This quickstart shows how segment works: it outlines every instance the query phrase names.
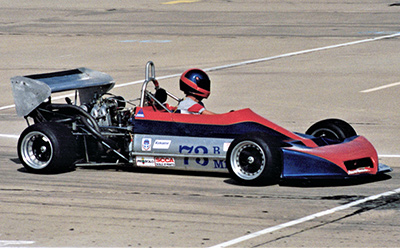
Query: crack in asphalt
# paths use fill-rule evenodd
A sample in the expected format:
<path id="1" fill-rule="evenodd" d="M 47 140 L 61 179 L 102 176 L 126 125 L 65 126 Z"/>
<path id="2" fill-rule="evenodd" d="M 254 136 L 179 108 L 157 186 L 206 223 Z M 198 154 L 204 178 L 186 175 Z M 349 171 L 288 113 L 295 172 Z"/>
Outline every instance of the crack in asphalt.
<path id="1" fill-rule="evenodd" d="M 60 190 L 41 190 L 37 189 L 15 188 L 0 188 L 0 192 L 24 192 L 47 193 L 75 193 L 98 194 L 106 194 L 129 195 L 147 195 L 178 196 L 201 197 L 209 197 L 210 195 L 195 193 L 190 193 L 184 194 L 176 192 L 151 192 L 129 191 L 119 192 L 119 191 L 95 190 L 83 190 L 85 191 L 67 190 L 64 191 Z M 312 196 L 308 197 L 300 196 L 302 197 L 297 196 L 259 195 L 232 194 L 222 194 L 220 195 L 214 195 L 215 197 L 234 198 L 259 199 L 277 199 L 300 200 L 336 200 L 340 201 L 341 200 L 346 203 L 365 198 L 365 196 L 361 195 L 344 195 L 322 196 Z"/>

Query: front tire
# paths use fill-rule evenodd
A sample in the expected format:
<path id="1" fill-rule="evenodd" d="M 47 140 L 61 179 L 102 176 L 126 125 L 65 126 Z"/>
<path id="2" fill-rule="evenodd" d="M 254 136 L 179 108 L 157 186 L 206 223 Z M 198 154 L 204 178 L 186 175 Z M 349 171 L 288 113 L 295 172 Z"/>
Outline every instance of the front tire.
<path id="1" fill-rule="evenodd" d="M 329 139 L 342 141 L 347 138 L 354 136 L 358 135 L 357 134 L 353 127 L 348 123 L 342 120 L 338 119 L 327 119 L 318 122 L 312 125 L 306 132 L 306 134 L 311 135 L 317 137 L 324 137 Z"/>
<path id="2" fill-rule="evenodd" d="M 45 122 L 41 123 L 38 123 L 28 127 L 22 133 L 18 141 L 18 155 L 20 160 L 27 171 L 35 173 L 59 173 L 73 169 L 73 164 L 77 157 L 77 143 L 75 138 L 68 127 L 62 124 L 54 122 Z"/>
<path id="3" fill-rule="evenodd" d="M 262 135 L 250 135 L 252 134 L 235 139 L 228 149 L 226 160 L 228 169 L 233 179 L 241 183 L 249 185 L 269 185 L 276 184 L 279 180 L 282 166 L 280 150 L 278 146 L 268 142 L 266 138 L 262 138 Z"/>

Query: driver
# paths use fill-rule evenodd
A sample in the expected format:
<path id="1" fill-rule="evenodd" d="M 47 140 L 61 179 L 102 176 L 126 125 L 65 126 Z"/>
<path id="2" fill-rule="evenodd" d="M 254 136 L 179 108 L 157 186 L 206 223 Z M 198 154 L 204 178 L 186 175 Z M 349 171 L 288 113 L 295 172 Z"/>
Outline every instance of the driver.
<path id="1" fill-rule="evenodd" d="M 180 78 L 180 89 L 185 93 L 186 97 L 179 104 L 177 110 L 184 114 L 194 114 L 213 115 L 216 114 L 206 109 L 202 101 L 204 98 L 208 98 L 210 94 L 210 80 L 207 74 L 203 70 L 199 69 L 189 69 L 182 74 Z"/>

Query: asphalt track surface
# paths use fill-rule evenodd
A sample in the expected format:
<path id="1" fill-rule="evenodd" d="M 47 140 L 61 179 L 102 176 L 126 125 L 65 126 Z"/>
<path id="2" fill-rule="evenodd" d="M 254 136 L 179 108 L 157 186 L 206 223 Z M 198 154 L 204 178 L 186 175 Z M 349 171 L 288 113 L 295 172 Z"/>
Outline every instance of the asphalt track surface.
<path id="1" fill-rule="evenodd" d="M 0 106 L 0 247 L 303 247 L 394 247 L 400 244 L 399 210 L 400 194 L 399 156 L 400 124 L 398 91 L 400 86 L 399 24 L 400 7 L 390 5 L 394 1 L 277 1 L 151 1 L 67 1 L 5 1 L 0 1 L 0 89 L 2 93 Z M 164 87 L 178 95 L 178 75 L 192 66 L 207 69 L 212 81 L 212 94 L 206 102 L 208 108 L 219 113 L 247 107 L 290 130 L 303 132 L 315 121 L 331 117 L 345 119 L 374 144 L 379 153 L 381 162 L 389 165 L 395 170 L 387 176 L 367 180 L 343 181 L 282 182 L 278 185 L 263 187 L 248 187 L 237 185 L 225 174 L 206 174 L 128 169 L 109 167 L 79 168 L 75 171 L 56 175 L 38 175 L 26 173 L 17 159 L 16 141 L 26 124 L 15 112 L 9 79 L 14 76 L 86 67 L 105 72 L 113 76 L 117 83 L 113 93 L 132 99 L 139 97 L 140 83 L 144 78 L 144 66 L 149 59 L 155 63 L 157 76 Z"/>

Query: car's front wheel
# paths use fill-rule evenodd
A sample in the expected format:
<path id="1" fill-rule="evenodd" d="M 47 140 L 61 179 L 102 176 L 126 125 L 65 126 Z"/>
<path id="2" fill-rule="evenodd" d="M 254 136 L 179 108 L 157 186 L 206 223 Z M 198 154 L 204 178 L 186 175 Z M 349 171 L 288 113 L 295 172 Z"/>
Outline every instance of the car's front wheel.
<path id="1" fill-rule="evenodd" d="M 280 178 L 281 170 L 281 159 L 280 150 L 277 146 L 267 142 L 267 140 L 257 135 L 249 135 L 246 137 L 241 137 L 234 140 L 231 144 L 228 150 L 226 160 L 228 169 L 231 175 L 235 180 L 245 184 L 256 185 L 267 185 L 276 184 Z"/>
<path id="2" fill-rule="evenodd" d="M 72 168 L 77 156 L 76 155 L 77 143 L 69 128 L 62 124 L 54 122 L 47 122 L 43 123 L 38 123 L 28 127 L 22 133 L 18 141 L 18 155 L 21 162 L 27 171 L 37 173 L 57 173 L 69 170 Z"/>
<path id="3" fill-rule="evenodd" d="M 312 125 L 305 133 L 316 137 L 323 137 L 328 138 L 334 140 L 343 140 L 350 137 L 355 136 L 358 134 L 356 132 L 350 124 L 342 120 L 338 119 L 327 119 L 318 122 Z"/>

